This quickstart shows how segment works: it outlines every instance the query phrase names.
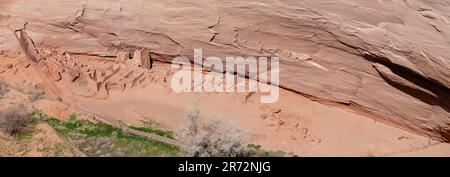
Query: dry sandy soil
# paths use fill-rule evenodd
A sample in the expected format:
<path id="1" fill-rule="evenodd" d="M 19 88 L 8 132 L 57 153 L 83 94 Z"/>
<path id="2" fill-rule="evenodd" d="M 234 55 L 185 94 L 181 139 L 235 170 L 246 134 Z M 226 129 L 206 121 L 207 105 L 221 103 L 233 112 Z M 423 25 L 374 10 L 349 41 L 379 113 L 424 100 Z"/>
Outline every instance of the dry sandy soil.
<path id="1" fill-rule="evenodd" d="M 187 124 L 186 111 L 197 105 L 203 122 L 213 119 L 224 119 L 248 131 L 248 143 L 260 145 L 266 150 L 281 151 L 304 156 L 450 156 L 450 106 L 450 0 L 377 0 L 201 0 L 105 0 L 101 1 L 75 0 L 0 0 L 0 77 L 13 90 L 0 103 L 19 102 L 42 91 L 46 93 L 44 100 L 28 104 L 58 118 L 66 119 L 71 112 L 86 113 L 110 123 L 134 125 L 150 122 L 174 131 Z M 171 90 L 170 83 L 174 72 L 169 65 L 175 57 L 187 57 L 192 65 L 202 65 L 202 60 L 194 60 L 194 49 L 203 49 L 203 56 L 197 58 L 218 57 L 222 62 L 227 57 L 279 57 L 280 100 L 273 104 L 260 104 L 259 99 L 262 93 L 176 93 Z M 255 71 L 235 71 L 231 68 L 203 67 L 202 75 L 208 70 L 231 75 L 249 76 L 262 73 Z M 238 61 L 237 65 L 244 66 L 246 61 Z M 269 71 L 279 71 L 273 67 Z"/>
<path id="2" fill-rule="evenodd" d="M 33 131 L 22 135 L 13 137 L 2 133 L 0 133 L 0 156 L 25 157 L 52 157 L 56 156 L 61 157 L 61 156 L 68 157 L 84 156 L 84 154 L 82 153 L 72 145 L 59 137 L 57 133 L 48 125 L 44 123 L 37 123 L 36 125 L 32 125 L 33 127 Z M 15 90 L 11 90 L 7 93 L 6 97 L 0 100 L 0 108 L 1 110 L 12 105 L 22 104 L 27 103 L 30 107 L 35 105 L 28 103 L 28 95 L 24 95 L 24 94 Z M 36 105 L 47 102 L 47 101 L 41 99 L 40 103 L 36 103 Z"/>
<path id="3" fill-rule="evenodd" d="M 19 49 L 14 31 L 24 41 L 28 41 L 28 47 L 64 51 L 68 53 L 102 56 L 114 58 L 124 51 L 144 50 L 152 59 L 164 62 L 171 62 L 176 56 L 186 56 L 193 62 L 193 48 L 202 48 L 204 58 L 213 56 L 221 58 L 243 56 L 269 57 L 276 56 L 280 58 L 280 84 L 283 88 L 321 99 L 325 102 L 344 104 L 376 116 L 380 120 L 438 140 L 450 142 L 450 4 L 450 0 L 393 0 L 385 1 L 363 0 L 207 0 L 106 0 L 102 1 L 76 0 L 1 0 L 0 5 L 0 53 L 9 53 Z M 48 64 L 53 80 L 61 79 L 54 64 Z M 226 68 L 214 67 L 218 71 L 226 70 L 231 73 L 236 72 Z M 75 79 L 77 74 L 71 71 L 68 78 Z M 90 91 L 85 91 L 84 95 L 89 97 Z M 128 84 L 134 85 L 132 79 Z M 242 75 L 246 74 L 238 71 Z"/>
<path id="4" fill-rule="evenodd" d="M 68 70 L 73 66 L 84 66 L 79 71 L 80 75 L 77 81 L 72 81 L 69 75 L 61 74 L 61 78 L 46 80 L 32 72 L 38 67 L 47 68 L 51 57 L 37 65 L 27 65 L 27 59 L 21 54 L 2 56 L 0 60 L 0 77 L 9 84 L 12 89 L 0 103 L 4 105 L 27 101 L 27 96 L 21 93 L 28 93 L 35 88 L 49 88 L 49 84 L 63 92 L 54 92 L 47 90 L 47 97 L 43 100 L 30 104 L 50 115 L 66 120 L 71 112 L 76 112 L 79 108 L 115 118 L 129 125 L 138 125 L 144 122 L 153 122 L 166 129 L 176 130 L 188 123 L 185 114 L 190 107 L 197 104 L 201 114 L 201 121 L 212 119 L 224 119 L 233 123 L 238 127 L 244 128 L 250 136 L 248 143 L 261 145 L 265 150 L 289 152 L 301 156 L 450 156 L 450 145 L 434 141 L 428 138 L 378 122 L 370 116 L 363 112 L 336 105 L 328 105 L 317 103 L 301 95 L 285 90 L 281 90 L 279 102 L 272 104 L 259 104 L 259 93 L 252 94 L 200 93 L 174 93 L 170 88 L 170 65 L 163 63 L 154 63 L 154 67 L 150 70 L 136 67 L 126 63 L 117 63 L 116 59 L 84 56 L 72 56 L 72 62 L 77 64 L 58 65 L 57 70 L 64 69 Z M 45 156 L 50 154 L 44 154 L 35 150 L 41 145 L 30 143 L 31 150 L 26 153 L 8 152 L 1 151 L 1 155 Z M 95 79 L 89 79 L 89 73 L 99 72 L 97 79 L 106 75 L 107 79 L 102 80 L 103 86 L 97 89 Z M 46 127 L 42 127 L 43 132 L 47 135 L 43 139 L 59 139 Z M 104 85 L 120 86 L 124 83 L 133 83 L 133 77 L 143 78 L 138 82 L 114 89 L 110 89 Z M 16 149 L 16 145 L 9 140 L 2 139 L 0 145 L 12 147 L 8 149 Z M 65 152 L 61 155 L 73 156 L 73 153 Z M 63 54 L 55 54 L 55 57 Z M 55 143 L 59 141 L 49 140 Z"/>

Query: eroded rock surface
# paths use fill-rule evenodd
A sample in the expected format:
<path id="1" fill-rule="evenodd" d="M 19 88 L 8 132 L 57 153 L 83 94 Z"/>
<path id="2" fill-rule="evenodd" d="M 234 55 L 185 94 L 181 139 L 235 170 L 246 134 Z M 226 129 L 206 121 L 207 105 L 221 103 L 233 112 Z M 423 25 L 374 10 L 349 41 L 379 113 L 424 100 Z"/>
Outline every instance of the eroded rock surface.
<path id="1" fill-rule="evenodd" d="M 117 56 L 120 51 L 143 49 L 151 51 L 150 58 L 169 63 L 173 57 L 181 55 L 192 57 L 194 48 L 203 48 L 203 56 L 269 56 L 278 55 L 281 59 L 281 73 L 280 84 L 284 88 L 308 95 L 317 100 L 327 100 L 356 107 L 396 125 L 446 141 L 450 139 L 450 0 L 406 0 L 377 1 L 369 0 L 318 0 L 314 1 L 298 0 L 185 0 L 181 1 L 167 0 L 108 0 L 104 1 L 56 0 L 2 0 L 0 4 L 0 51 L 5 52 L 17 49 L 17 41 L 11 31 L 23 29 L 38 48 L 57 49 L 72 53 L 79 53 L 104 56 Z M 58 72 L 53 72 L 53 80 L 59 80 Z"/>

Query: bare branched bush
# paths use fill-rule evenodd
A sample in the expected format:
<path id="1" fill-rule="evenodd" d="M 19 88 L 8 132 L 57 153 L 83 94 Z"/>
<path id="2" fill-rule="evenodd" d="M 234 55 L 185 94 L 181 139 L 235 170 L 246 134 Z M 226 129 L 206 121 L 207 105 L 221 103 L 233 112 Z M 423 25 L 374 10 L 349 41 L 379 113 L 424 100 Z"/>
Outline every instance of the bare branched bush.
<path id="1" fill-rule="evenodd" d="M 199 125 L 198 125 L 199 123 L 200 111 L 198 103 L 196 102 L 187 109 L 185 115 L 186 113 L 186 117 L 189 121 L 189 123 L 187 129 L 187 133 L 192 134 L 196 134 L 198 133 Z"/>
<path id="2" fill-rule="evenodd" d="M 0 99 L 4 98 L 6 94 L 8 91 L 7 85 L 1 80 L 0 81 Z"/>
<path id="3" fill-rule="evenodd" d="M 254 155 L 254 149 L 248 147 L 245 141 L 246 137 L 245 130 L 237 128 L 232 124 L 226 121 L 218 119 L 216 120 L 208 121 L 201 126 L 199 126 L 199 112 L 198 107 L 187 111 L 186 116 L 189 119 L 190 123 L 187 128 L 182 129 L 179 134 L 184 142 L 185 142 L 184 149 L 187 152 L 189 156 L 198 157 L 248 157 Z"/>
<path id="4" fill-rule="evenodd" d="M 30 101 L 34 102 L 39 100 L 43 98 L 44 98 L 45 94 L 46 94 L 44 90 L 37 88 L 36 88 L 32 90 L 29 96 Z"/>
<path id="5" fill-rule="evenodd" d="M 31 131 L 32 129 L 30 125 L 34 122 L 35 122 L 35 119 L 30 115 L 25 107 L 21 105 L 18 106 L 13 106 L 4 110 L 3 109 L 0 113 L 0 130 L 4 133 L 12 136 L 16 135 L 20 133 L 25 133 Z"/>

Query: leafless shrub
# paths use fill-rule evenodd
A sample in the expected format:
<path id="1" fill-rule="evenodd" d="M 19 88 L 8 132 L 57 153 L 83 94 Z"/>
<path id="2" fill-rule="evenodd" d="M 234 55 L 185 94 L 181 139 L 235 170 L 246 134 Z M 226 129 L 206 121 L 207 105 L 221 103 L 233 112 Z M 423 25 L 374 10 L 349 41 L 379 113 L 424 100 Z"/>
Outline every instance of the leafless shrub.
<path id="1" fill-rule="evenodd" d="M 20 105 L 18 106 L 13 106 L 1 111 L 0 114 L 0 130 L 4 133 L 13 136 L 20 133 L 24 133 L 28 132 L 32 130 L 30 126 L 35 120 L 28 112 L 26 108 L 24 106 Z"/>
<path id="2" fill-rule="evenodd" d="M 189 121 L 189 123 L 187 129 L 187 133 L 189 133 L 189 135 L 193 136 L 193 135 L 198 133 L 199 125 L 198 125 L 199 123 L 200 111 L 198 103 L 196 101 L 191 107 L 186 110 L 186 117 Z"/>
<path id="3" fill-rule="evenodd" d="M 6 94 L 8 91 L 7 85 L 1 80 L 0 81 L 0 99 L 4 98 Z"/>
<path id="4" fill-rule="evenodd" d="M 29 96 L 30 101 L 34 102 L 39 100 L 43 98 L 45 95 L 46 94 L 45 91 L 39 88 L 34 88 L 31 92 Z"/>
<path id="5" fill-rule="evenodd" d="M 190 122 L 187 128 L 182 129 L 179 134 L 185 142 L 184 149 L 188 154 L 189 156 L 198 157 L 246 157 L 254 155 L 254 151 L 246 145 L 245 138 L 245 130 L 237 128 L 232 124 L 226 121 L 218 119 L 216 120 L 208 121 L 200 127 L 199 124 L 199 112 L 198 107 L 187 111 L 186 115 Z"/>

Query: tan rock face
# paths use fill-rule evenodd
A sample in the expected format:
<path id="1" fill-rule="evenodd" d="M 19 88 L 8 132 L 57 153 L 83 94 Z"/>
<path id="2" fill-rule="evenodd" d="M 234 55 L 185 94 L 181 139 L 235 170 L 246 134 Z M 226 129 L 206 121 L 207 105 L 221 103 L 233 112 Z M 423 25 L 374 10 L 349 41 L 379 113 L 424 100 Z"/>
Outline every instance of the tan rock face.
<path id="1" fill-rule="evenodd" d="M 402 0 L 384 1 L 362 0 L 318 0 L 314 1 L 298 0 L 273 1 L 269 0 L 193 0 L 173 1 L 142 0 L 126 1 L 118 0 L 96 1 L 62 0 L 2 0 L 0 4 L 0 52 L 17 48 L 17 43 L 11 30 L 23 29 L 38 48 L 56 48 L 74 53 L 84 53 L 105 56 L 116 56 L 121 50 L 146 49 L 152 53 L 151 58 L 166 62 L 179 55 L 192 56 L 194 48 L 203 48 L 203 57 L 210 56 L 267 56 L 278 55 L 281 59 L 281 74 L 280 83 L 282 87 L 311 96 L 363 109 L 390 122 L 412 130 L 449 141 L 450 112 L 450 0 L 433 1 L 429 0 Z"/>

